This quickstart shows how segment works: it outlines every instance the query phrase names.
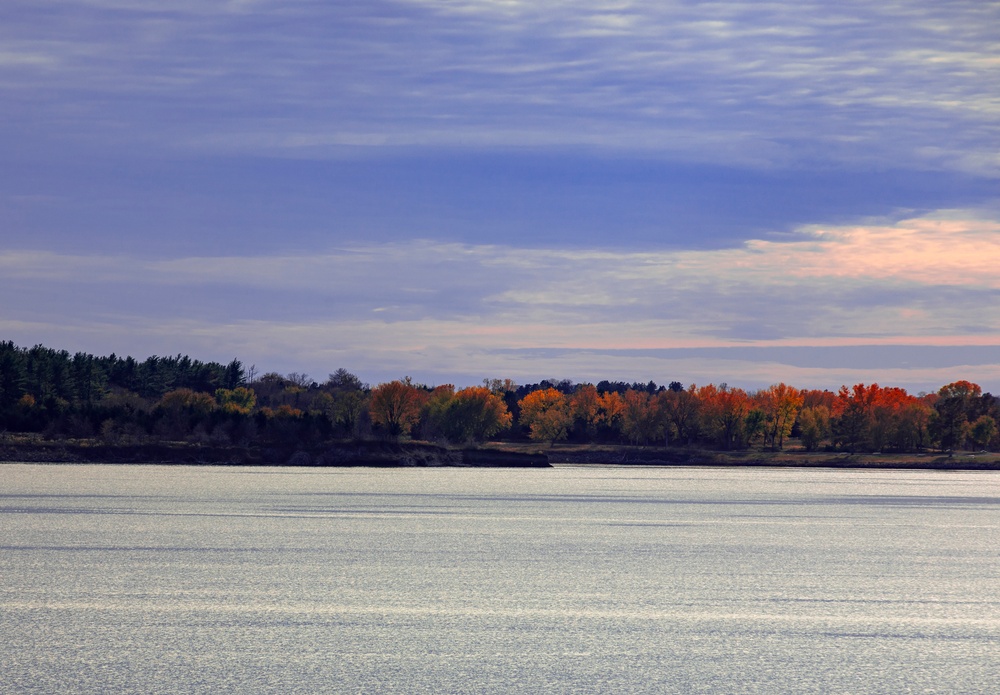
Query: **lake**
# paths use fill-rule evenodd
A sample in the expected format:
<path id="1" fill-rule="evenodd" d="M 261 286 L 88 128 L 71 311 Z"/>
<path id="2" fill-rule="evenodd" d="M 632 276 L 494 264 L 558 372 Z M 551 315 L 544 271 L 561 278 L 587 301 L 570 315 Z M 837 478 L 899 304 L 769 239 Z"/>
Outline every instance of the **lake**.
<path id="1" fill-rule="evenodd" d="M 2 464 L 0 482 L 0 691 L 22 693 L 360 692 L 539 693 L 674 692 L 957 693 L 996 692 L 1000 669 L 1000 473 L 968 472 L 558 466 L 552 469 L 346 469 Z"/>

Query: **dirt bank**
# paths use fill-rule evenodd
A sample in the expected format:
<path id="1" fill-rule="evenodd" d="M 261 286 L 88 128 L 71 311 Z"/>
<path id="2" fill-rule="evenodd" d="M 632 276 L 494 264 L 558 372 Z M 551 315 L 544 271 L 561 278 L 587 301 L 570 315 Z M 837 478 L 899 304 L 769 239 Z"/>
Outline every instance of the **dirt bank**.
<path id="1" fill-rule="evenodd" d="M 49 441 L 0 441 L 0 462 L 23 462 L 196 465 L 287 465 L 312 466 L 434 467 L 456 466 L 475 467 L 515 467 L 536 468 L 549 466 L 546 454 L 488 449 L 456 449 L 416 442 L 385 442 L 375 441 L 328 443 L 311 447 L 283 446 L 260 446 L 248 447 L 197 445 L 181 443 L 114 445 L 91 440 Z"/>

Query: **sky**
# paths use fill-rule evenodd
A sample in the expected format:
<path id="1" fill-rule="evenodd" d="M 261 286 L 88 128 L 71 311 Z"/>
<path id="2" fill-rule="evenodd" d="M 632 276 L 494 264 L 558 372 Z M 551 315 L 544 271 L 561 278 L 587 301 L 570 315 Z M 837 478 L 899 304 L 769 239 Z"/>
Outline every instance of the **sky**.
<path id="1" fill-rule="evenodd" d="M 237 357 L 260 372 L 305 373 L 320 382 L 340 367 L 373 384 L 408 375 L 427 384 L 475 385 L 483 379 L 724 383 L 751 389 L 782 381 L 808 389 L 876 382 L 922 392 L 965 378 L 1000 393 L 1000 1 L 687 2 L 462 0 L 71 0 L 3 0 L 0 17 L 0 339 L 102 355 L 177 355 L 225 362 Z"/>

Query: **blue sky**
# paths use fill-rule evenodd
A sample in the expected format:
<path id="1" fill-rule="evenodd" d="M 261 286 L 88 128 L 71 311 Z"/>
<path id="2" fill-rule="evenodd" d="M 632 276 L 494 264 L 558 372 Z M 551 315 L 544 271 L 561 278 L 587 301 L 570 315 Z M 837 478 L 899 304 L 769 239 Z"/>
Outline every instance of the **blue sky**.
<path id="1" fill-rule="evenodd" d="M 262 370 L 306 372 L 318 380 L 342 366 L 373 383 L 408 374 L 430 383 L 478 383 L 483 377 L 654 380 L 763 386 L 780 380 L 811 388 L 872 381 L 926 391 L 962 377 L 1000 391 L 1000 2 L 552 2 L 409 0 L 392 2 L 6 1 L 0 16 L 0 338 L 104 354 L 177 354 L 227 361 L 235 355 Z"/>

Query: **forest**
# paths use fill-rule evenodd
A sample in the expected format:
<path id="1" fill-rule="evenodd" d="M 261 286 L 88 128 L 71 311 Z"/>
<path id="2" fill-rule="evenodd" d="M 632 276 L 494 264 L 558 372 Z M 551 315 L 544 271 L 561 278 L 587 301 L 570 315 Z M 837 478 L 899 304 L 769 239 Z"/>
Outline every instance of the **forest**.
<path id="1" fill-rule="evenodd" d="M 701 447 L 727 451 L 754 449 L 782 450 L 792 442 L 805 451 L 876 452 L 916 452 L 928 450 L 997 450 L 1000 446 L 1000 400 L 969 381 L 950 382 L 934 393 L 915 395 L 897 387 L 862 384 L 840 387 L 837 391 L 801 389 L 781 383 L 752 392 L 722 384 L 697 385 L 611 382 L 577 383 L 564 380 L 521 385 L 507 379 L 485 379 L 482 385 L 457 389 L 451 385 L 427 386 L 406 378 L 370 386 L 343 367 L 320 383 L 303 374 L 258 373 L 235 359 L 227 364 L 197 361 L 187 356 L 136 358 L 67 352 L 40 346 L 24 348 L 0 341 L 0 437 L 20 432 L 51 440 L 96 440 L 106 444 L 177 442 L 222 446 L 313 444 L 338 440 L 413 440 L 469 446 L 487 442 L 536 442 L 546 447 L 562 442 L 671 447 Z"/>

